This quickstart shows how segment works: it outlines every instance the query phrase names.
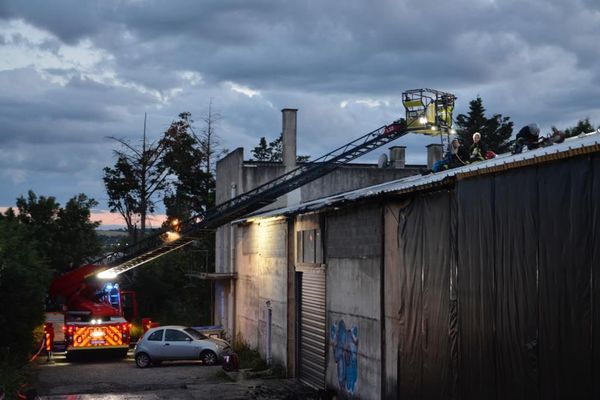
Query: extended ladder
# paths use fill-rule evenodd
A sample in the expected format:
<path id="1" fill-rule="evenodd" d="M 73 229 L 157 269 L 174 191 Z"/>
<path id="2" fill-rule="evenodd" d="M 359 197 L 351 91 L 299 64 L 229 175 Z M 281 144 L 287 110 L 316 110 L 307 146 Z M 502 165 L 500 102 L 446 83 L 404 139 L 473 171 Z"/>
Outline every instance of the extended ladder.
<path id="1" fill-rule="evenodd" d="M 148 237 L 133 245 L 128 246 L 102 260 L 112 267 L 102 272 L 100 278 L 111 278 L 192 243 L 203 230 L 215 228 L 261 208 L 276 201 L 278 197 L 300 187 L 325 175 L 338 167 L 366 154 L 410 132 L 419 132 L 432 135 L 436 128 L 432 123 L 438 122 L 437 133 L 449 129 L 455 97 L 447 93 L 425 89 L 419 89 L 419 103 L 412 101 L 410 110 L 406 103 L 407 120 L 401 119 L 389 125 L 385 125 L 328 153 L 313 161 L 302 164 L 296 168 L 266 183 L 197 215 L 181 223 L 177 236 L 165 229 Z M 419 115 L 426 116 L 433 115 L 433 122 L 429 119 L 419 125 Z M 404 92 L 404 98 L 408 99 L 408 94 L 414 97 L 413 91 Z M 426 97 L 433 91 L 436 97 Z"/>

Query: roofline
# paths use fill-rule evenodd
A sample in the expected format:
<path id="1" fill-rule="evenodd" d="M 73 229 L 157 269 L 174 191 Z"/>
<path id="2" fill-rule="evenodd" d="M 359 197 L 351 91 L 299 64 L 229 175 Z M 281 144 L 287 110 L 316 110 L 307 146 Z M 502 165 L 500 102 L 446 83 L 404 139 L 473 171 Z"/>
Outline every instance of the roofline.
<path id="1" fill-rule="evenodd" d="M 496 158 L 425 176 L 414 175 L 408 177 L 317 199 L 296 205 L 252 214 L 231 222 L 231 224 L 245 223 L 255 219 L 286 216 L 305 213 L 310 213 L 332 208 L 345 204 L 367 201 L 378 198 L 430 191 L 453 186 L 457 181 L 474 177 L 527 167 L 600 152 L 600 129 L 593 132 L 567 139 L 565 142 L 548 147 L 540 148 L 515 155 L 507 154 L 498 155 Z M 576 144 L 576 141 L 583 142 L 578 146 L 570 146 Z"/>

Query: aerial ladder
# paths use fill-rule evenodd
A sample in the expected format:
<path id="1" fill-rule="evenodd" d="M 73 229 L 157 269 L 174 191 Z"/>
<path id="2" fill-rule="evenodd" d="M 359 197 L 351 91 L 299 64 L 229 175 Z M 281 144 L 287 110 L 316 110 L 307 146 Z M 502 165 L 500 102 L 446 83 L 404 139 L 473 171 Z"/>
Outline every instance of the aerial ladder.
<path id="1" fill-rule="evenodd" d="M 411 132 L 435 136 L 449 136 L 452 132 L 452 113 L 457 98 L 452 94 L 431 89 L 416 89 L 404 92 L 402 97 L 405 110 L 405 117 L 376 129 L 310 162 L 304 163 L 292 170 L 270 181 L 201 213 L 195 215 L 177 226 L 176 232 L 165 229 L 142 240 L 137 243 L 118 250 L 101 261 L 107 267 L 98 274 L 98 278 L 109 279 L 188 245 L 196 240 L 204 231 L 213 229 L 271 204 L 279 197 L 327 174 L 335 169 Z"/>

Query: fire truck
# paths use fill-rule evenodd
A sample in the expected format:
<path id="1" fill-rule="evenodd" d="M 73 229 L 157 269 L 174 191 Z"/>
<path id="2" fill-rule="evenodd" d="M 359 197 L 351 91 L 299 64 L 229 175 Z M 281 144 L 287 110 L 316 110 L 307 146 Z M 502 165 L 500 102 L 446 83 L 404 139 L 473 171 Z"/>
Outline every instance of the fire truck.
<path id="1" fill-rule="evenodd" d="M 137 305 L 134 291 L 121 291 L 117 283 L 109 282 L 99 280 L 95 275 L 109 268 L 105 265 L 90 264 L 79 267 L 54 279 L 49 289 L 49 296 L 62 305 L 62 312 L 64 316 L 64 323 L 62 329 L 67 357 L 72 356 L 75 352 L 94 350 L 109 350 L 125 357 L 129 348 L 130 338 L 131 320 L 137 317 Z"/>

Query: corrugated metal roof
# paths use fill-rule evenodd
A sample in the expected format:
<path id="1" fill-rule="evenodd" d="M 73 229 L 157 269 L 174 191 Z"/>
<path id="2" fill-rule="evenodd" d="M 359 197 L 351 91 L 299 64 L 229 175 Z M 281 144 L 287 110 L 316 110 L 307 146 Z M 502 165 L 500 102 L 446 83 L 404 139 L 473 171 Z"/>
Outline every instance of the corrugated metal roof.
<path id="1" fill-rule="evenodd" d="M 474 176 L 488 174 L 500 171 L 517 168 L 594 152 L 600 152 L 600 128 L 599 130 L 579 137 L 570 138 L 561 143 L 513 155 L 509 153 L 499 155 L 492 159 L 467 165 L 457 168 L 424 176 L 416 175 L 318 199 L 287 207 L 249 215 L 232 223 L 239 223 L 256 218 L 262 218 L 309 212 L 338 205 L 345 202 L 355 201 L 390 193 L 399 194 L 413 192 L 441 186 L 448 183 Z"/>

